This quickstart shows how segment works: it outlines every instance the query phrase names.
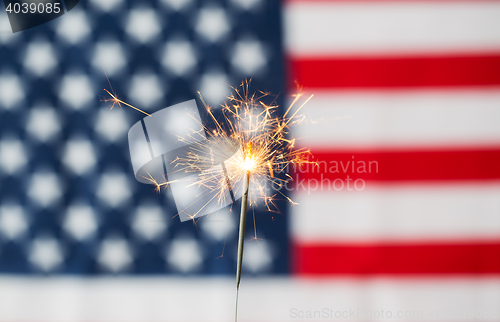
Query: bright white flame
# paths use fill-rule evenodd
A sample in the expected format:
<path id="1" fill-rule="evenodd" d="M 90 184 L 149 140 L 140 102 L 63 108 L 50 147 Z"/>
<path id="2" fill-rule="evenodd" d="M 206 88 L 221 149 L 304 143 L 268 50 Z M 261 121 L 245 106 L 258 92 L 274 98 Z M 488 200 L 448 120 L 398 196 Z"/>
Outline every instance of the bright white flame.
<path id="1" fill-rule="evenodd" d="M 256 161 L 254 157 L 252 156 L 248 157 L 246 157 L 243 164 L 243 168 L 248 171 L 250 171 L 255 167 L 256 163 Z"/>

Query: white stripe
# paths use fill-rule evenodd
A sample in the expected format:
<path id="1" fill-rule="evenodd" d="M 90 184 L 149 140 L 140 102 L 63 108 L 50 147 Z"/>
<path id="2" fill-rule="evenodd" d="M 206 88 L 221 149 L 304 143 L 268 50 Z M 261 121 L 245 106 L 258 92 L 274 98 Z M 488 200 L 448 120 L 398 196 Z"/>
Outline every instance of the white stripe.
<path id="1" fill-rule="evenodd" d="M 325 320 L 373 321 L 388 320 L 377 316 L 383 310 L 386 317 L 389 310 L 393 316 L 390 321 L 455 321 L 497 320 L 500 309 L 500 278 L 425 278 L 393 279 L 383 278 L 345 279 L 243 279 L 240 291 L 239 321 L 273 322 Z M 233 321 L 235 284 L 233 279 L 139 278 L 76 279 L 72 278 L 24 278 L 2 277 L 0 281 L 0 321 L 33 322 L 145 322 L 167 321 L 174 322 Z M 333 315 L 347 311 L 348 318 L 298 318 L 299 312 L 314 311 L 320 310 Z M 478 314 L 496 314 L 496 318 L 469 318 L 465 315 L 452 318 L 450 314 L 465 314 L 477 308 Z M 415 318 L 396 318 L 399 311 L 415 314 Z M 438 315 L 435 319 L 431 315 L 436 309 Z M 349 312 L 356 311 L 356 316 Z M 422 318 L 417 316 L 422 311 Z"/>
<path id="2" fill-rule="evenodd" d="M 371 91 L 317 93 L 303 108 L 301 113 L 305 116 L 304 121 L 292 129 L 299 145 L 311 148 L 317 147 L 328 148 L 340 147 L 350 148 L 379 146 L 426 147 L 500 144 L 500 90 L 496 90 L 430 91 L 421 91 L 369 92 Z"/>
<path id="3" fill-rule="evenodd" d="M 430 1 L 398 2 L 394 1 L 369 3 L 329 2 L 310 3 L 306 1 L 288 3 L 285 12 L 286 50 L 293 55 L 350 54 L 372 55 L 374 53 L 389 53 L 455 52 L 500 50 L 500 1 L 476 1 L 465 2 L 455 1 L 434 3 Z"/>
<path id="4" fill-rule="evenodd" d="M 298 204 L 292 208 L 291 217 L 292 237 L 299 242 L 366 242 L 395 241 L 401 243 L 418 241 L 422 242 L 447 241 L 477 241 L 500 238 L 500 182 L 456 185 L 437 184 L 405 185 L 386 185 L 367 182 L 364 190 L 358 191 L 353 188 L 353 182 L 350 183 L 351 192 L 348 188 L 345 179 L 343 190 L 327 189 L 327 181 L 323 186 L 323 190 L 305 191 L 296 192 L 292 197 Z M 337 182 L 337 189 L 342 186 Z M 356 176 L 350 175 L 350 179 Z"/>

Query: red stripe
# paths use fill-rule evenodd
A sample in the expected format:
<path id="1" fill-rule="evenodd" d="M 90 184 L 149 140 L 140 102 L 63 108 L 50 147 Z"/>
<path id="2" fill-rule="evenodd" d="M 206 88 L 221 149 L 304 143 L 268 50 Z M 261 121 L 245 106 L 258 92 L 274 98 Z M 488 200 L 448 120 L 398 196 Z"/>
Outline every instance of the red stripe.
<path id="1" fill-rule="evenodd" d="M 311 161 L 317 162 L 316 165 L 306 163 L 303 168 L 291 169 L 296 182 L 303 180 L 308 181 L 314 179 L 319 181 L 328 179 L 333 182 L 337 178 L 345 180 L 348 176 L 353 179 L 384 181 L 425 181 L 448 180 L 493 180 L 500 179 L 500 147 L 496 148 L 472 150 L 451 150 L 441 151 L 423 150 L 401 151 L 338 151 L 322 150 L 312 151 Z"/>
<path id="2" fill-rule="evenodd" d="M 500 85 L 500 53 L 488 55 L 465 56 L 403 57 L 368 58 L 316 57 L 291 58 L 290 63 L 290 85 L 292 89 L 297 83 L 305 88 L 375 88 L 394 87 L 398 88 L 411 87 L 433 87 L 491 85 Z"/>
<path id="3" fill-rule="evenodd" d="M 301 275 L 359 274 L 465 274 L 500 273 L 500 240 L 499 242 L 478 244 L 428 245 L 301 245 L 294 246 L 293 252 L 294 256 L 293 261 L 294 273 Z"/>
<path id="4" fill-rule="evenodd" d="M 404 2 L 423 3 L 447 2 L 459 3 L 464 2 L 472 3 L 483 2 L 499 2 L 499 0 L 283 0 L 284 3 L 304 3 L 308 4 L 313 3 L 360 3 L 397 3 Z"/>

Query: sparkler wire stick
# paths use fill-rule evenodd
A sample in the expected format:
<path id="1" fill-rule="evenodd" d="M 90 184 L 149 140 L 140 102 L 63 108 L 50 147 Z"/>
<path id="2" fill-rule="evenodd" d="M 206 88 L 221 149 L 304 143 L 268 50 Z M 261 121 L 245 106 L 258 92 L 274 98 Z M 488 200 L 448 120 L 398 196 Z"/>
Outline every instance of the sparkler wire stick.
<path id="1" fill-rule="evenodd" d="M 237 322 L 238 298 L 239 292 L 239 288 L 241 277 L 243 254 L 244 243 L 245 235 L 245 230 L 247 215 L 247 211 L 249 188 L 250 172 L 249 168 L 246 172 L 243 185 L 243 194 L 241 203 L 240 222 L 239 233 L 238 246 L 237 261 L 236 284 L 236 294 L 235 317 L 235 322 Z M 246 158 L 250 161 L 251 155 L 252 142 L 249 142 L 247 148 L 247 154 Z"/>
<path id="2" fill-rule="evenodd" d="M 248 190 L 249 187 L 250 171 L 248 170 L 245 177 L 244 186 L 244 194 L 242 198 L 240 220 L 239 234 L 238 247 L 237 271 L 236 282 L 236 303 L 235 318 L 235 322 L 237 321 L 238 298 L 239 292 L 239 288 L 241 277 L 242 264 L 243 254 L 243 250 L 245 234 L 245 230 L 247 215 Z"/>

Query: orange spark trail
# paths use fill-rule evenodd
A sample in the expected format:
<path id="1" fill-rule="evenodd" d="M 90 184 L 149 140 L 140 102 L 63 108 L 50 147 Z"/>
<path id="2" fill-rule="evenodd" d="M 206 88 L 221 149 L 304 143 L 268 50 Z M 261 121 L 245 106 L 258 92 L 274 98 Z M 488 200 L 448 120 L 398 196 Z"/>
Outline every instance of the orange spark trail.
<path id="1" fill-rule="evenodd" d="M 113 102 L 113 104 L 111 108 L 113 108 L 114 105 L 117 104 L 120 106 L 120 103 L 130 107 L 148 116 L 152 116 L 146 112 L 119 99 L 114 95 L 106 89 L 103 89 L 113 98 L 109 100 L 104 100 Z"/>

